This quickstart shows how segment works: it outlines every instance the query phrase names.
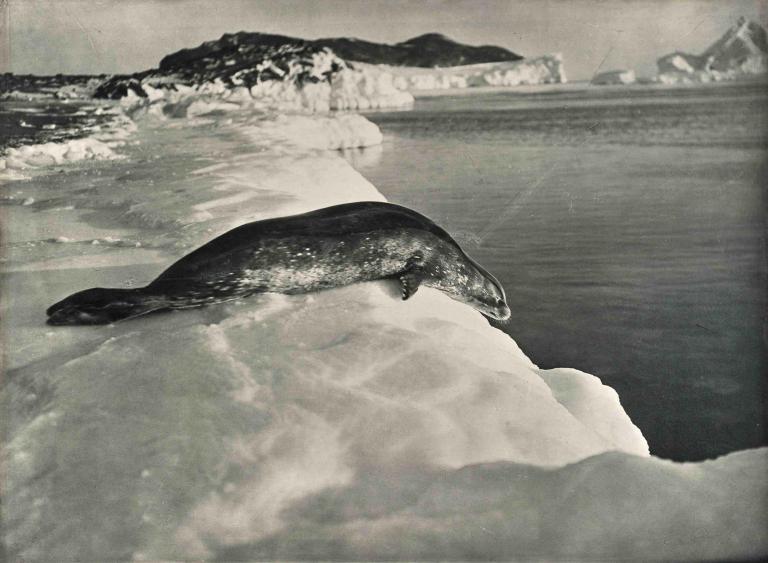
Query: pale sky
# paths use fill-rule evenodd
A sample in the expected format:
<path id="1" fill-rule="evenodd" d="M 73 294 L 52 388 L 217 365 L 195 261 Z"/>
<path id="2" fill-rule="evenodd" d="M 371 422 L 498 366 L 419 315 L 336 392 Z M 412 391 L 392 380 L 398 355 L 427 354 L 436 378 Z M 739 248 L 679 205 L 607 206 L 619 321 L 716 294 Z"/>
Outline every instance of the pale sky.
<path id="1" fill-rule="evenodd" d="M 427 32 L 439 32 L 466 44 L 497 44 L 527 57 L 561 51 L 569 79 L 587 79 L 597 71 L 631 67 L 641 75 L 653 74 L 656 58 L 675 50 L 700 53 L 742 15 L 766 25 L 768 21 L 768 0 L 308 0 L 7 0 L 0 8 L 6 12 L 0 20 L 0 49 L 10 47 L 10 71 L 17 73 L 51 74 L 60 73 L 127 73 L 155 67 L 165 54 L 220 37 L 224 32 L 261 31 L 307 38 L 350 36 L 391 44 Z"/>

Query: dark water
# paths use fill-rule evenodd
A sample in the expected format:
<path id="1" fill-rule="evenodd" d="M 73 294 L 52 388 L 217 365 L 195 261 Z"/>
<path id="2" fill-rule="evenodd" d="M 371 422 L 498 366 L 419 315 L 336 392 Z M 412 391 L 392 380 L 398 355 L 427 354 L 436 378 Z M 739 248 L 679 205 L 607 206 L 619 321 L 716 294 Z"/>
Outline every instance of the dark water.
<path id="1" fill-rule="evenodd" d="M 766 357 L 762 333 L 766 302 L 765 206 L 768 98 L 764 84 L 743 84 L 692 89 L 598 89 L 538 94 L 503 93 L 418 100 L 413 112 L 369 113 L 386 135 L 381 153 L 350 155 L 351 161 L 392 201 L 418 209 L 453 232 L 468 252 L 499 277 L 506 288 L 513 318 L 502 327 L 542 367 L 569 366 L 595 374 L 617 391 L 626 410 L 647 438 L 653 454 L 678 460 L 696 460 L 766 443 Z"/>
<path id="2" fill-rule="evenodd" d="M 90 134 L 89 127 L 97 126 L 114 116 L 108 114 L 96 115 L 93 104 L 82 102 L 43 101 L 39 100 L 26 101 L 4 100 L 0 102 L 0 153 L 5 148 L 49 142 L 60 142 L 64 140 L 81 137 Z"/>

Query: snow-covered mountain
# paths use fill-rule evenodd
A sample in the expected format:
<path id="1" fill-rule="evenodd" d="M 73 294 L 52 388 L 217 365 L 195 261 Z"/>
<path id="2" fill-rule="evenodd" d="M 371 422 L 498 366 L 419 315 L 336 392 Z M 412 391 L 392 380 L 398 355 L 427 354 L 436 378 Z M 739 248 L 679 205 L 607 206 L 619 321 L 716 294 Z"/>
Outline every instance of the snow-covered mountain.
<path id="1" fill-rule="evenodd" d="M 342 58 L 352 61 L 399 66 L 432 68 L 437 67 L 449 67 L 491 62 L 514 61 L 523 59 L 523 57 L 504 48 L 490 45 L 472 46 L 457 42 L 439 33 L 429 33 L 392 45 L 374 43 L 354 38 L 342 38 L 322 39 L 312 42 L 330 48 Z"/>

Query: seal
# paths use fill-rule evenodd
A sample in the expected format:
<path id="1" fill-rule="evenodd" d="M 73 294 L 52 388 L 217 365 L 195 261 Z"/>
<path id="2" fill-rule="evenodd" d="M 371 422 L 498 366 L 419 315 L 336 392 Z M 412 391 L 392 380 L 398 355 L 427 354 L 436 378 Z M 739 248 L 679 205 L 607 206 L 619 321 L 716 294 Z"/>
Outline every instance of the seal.
<path id="1" fill-rule="evenodd" d="M 334 206 L 298 215 L 269 219 L 242 225 L 216 238 L 177 261 L 145 287 L 132 289 L 93 288 L 78 292 L 51 306 L 47 311 L 47 322 L 52 325 L 107 324 L 155 312 L 203 306 L 266 292 L 293 294 L 307 293 L 366 281 L 394 279 L 399 281 L 403 299 L 407 300 L 423 285 L 435 288 L 497 320 L 507 320 L 510 316 L 504 291 L 499 281 L 468 256 L 448 233 L 425 216 L 402 206 L 378 202 L 357 202 Z"/>

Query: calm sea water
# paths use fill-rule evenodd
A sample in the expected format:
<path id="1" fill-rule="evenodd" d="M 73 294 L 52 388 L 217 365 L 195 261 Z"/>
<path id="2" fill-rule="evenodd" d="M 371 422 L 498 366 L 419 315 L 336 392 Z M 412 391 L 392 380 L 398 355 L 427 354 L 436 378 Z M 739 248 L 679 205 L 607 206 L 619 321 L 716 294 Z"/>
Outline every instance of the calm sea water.
<path id="1" fill-rule="evenodd" d="M 764 84 L 745 84 L 687 89 L 597 89 L 530 94 L 500 93 L 419 99 L 413 111 L 368 114 L 385 132 L 384 148 L 349 155 L 350 161 L 390 199 L 426 214 L 455 234 L 466 250 L 500 278 L 507 291 L 513 319 L 501 325 L 541 367 L 572 366 L 594 374 L 618 391 L 622 404 L 649 441 L 653 454 L 678 460 L 695 460 L 765 444 L 766 359 L 762 333 L 766 306 L 765 207 L 768 98 Z"/>

